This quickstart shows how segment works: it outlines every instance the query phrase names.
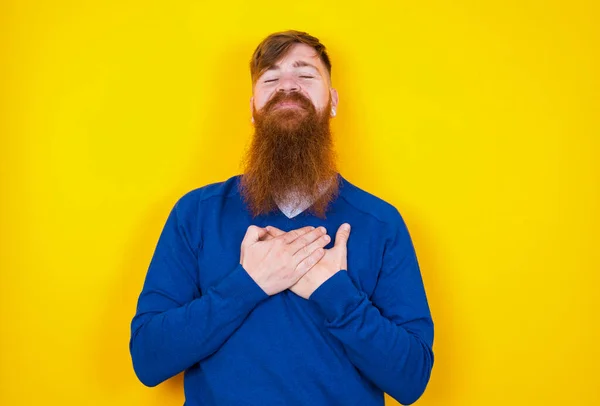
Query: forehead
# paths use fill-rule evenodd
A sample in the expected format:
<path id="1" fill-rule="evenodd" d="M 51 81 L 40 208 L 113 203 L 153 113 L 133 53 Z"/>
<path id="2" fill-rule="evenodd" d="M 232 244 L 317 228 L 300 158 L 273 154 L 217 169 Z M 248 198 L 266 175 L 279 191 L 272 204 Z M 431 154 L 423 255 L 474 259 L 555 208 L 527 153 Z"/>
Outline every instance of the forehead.
<path id="1" fill-rule="evenodd" d="M 299 43 L 292 46 L 289 51 L 272 66 L 266 70 L 271 70 L 281 68 L 295 68 L 309 65 L 315 66 L 319 71 L 324 72 L 326 69 L 321 59 L 315 49 L 303 43 Z"/>

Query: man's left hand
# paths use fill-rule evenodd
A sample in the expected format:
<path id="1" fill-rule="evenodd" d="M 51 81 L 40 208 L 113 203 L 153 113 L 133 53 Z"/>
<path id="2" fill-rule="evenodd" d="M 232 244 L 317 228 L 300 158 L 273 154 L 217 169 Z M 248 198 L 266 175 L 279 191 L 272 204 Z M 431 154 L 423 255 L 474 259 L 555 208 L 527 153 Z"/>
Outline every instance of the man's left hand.
<path id="1" fill-rule="evenodd" d="M 299 281 L 290 288 L 292 292 L 306 299 L 308 299 L 312 293 L 326 281 L 336 273 L 341 270 L 347 270 L 347 243 L 350 233 L 350 224 L 344 223 L 338 229 L 336 235 L 334 247 L 326 250 L 324 255 L 319 262 L 312 267 Z M 285 234 L 285 232 L 273 226 L 267 226 L 268 233 L 265 239 L 273 238 Z"/>

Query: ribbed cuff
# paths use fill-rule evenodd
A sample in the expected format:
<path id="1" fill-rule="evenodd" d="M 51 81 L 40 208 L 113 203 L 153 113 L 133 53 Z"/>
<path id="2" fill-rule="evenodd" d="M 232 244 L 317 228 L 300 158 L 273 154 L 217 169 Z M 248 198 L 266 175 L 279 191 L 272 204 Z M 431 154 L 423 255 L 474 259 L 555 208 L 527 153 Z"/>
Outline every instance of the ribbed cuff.
<path id="1" fill-rule="evenodd" d="M 364 295 L 354 284 L 346 271 L 342 270 L 335 274 L 315 290 L 309 298 L 313 302 L 317 303 L 325 315 L 328 321 L 332 321 L 341 318 L 357 307 Z"/>
<path id="2" fill-rule="evenodd" d="M 239 306 L 240 310 L 250 310 L 262 301 L 269 297 L 250 276 L 240 263 L 225 279 L 223 279 L 215 289 L 216 293 L 224 299 L 235 302 Z"/>

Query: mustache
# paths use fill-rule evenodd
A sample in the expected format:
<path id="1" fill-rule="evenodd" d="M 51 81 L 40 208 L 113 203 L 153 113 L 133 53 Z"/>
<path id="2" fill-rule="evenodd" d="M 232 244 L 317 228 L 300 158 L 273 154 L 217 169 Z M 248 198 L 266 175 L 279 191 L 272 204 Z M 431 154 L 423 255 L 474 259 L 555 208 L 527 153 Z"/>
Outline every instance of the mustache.
<path id="1" fill-rule="evenodd" d="M 312 110 L 316 111 L 312 102 L 305 96 L 299 92 L 295 91 L 291 92 L 278 92 L 264 105 L 263 110 L 264 112 L 271 111 L 278 104 L 282 102 L 292 102 L 297 104 L 307 110 Z"/>

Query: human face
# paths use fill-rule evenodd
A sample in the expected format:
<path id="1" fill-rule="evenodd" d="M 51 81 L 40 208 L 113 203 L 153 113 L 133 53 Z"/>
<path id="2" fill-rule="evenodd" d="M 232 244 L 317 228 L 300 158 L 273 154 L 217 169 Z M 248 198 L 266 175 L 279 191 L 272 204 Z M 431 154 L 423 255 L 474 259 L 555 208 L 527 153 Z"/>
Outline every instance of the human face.
<path id="1" fill-rule="evenodd" d="M 276 64 L 266 71 L 259 77 L 254 85 L 253 96 L 250 101 L 251 114 L 255 108 L 259 112 L 271 98 L 278 92 L 299 92 L 311 101 L 317 112 L 321 113 L 331 97 L 331 110 L 328 114 L 334 116 L 338 101 L 337 91 L 330 87 L 330 79 L 327 69 L 314 49 L 306 44 L 298 43 L 291 47 L 287 54 L 279 60 Z M 285 102 L 277 105 L 275 109 L 293 109 L 301 111 L 302 107 L 295 103 Z"/>

